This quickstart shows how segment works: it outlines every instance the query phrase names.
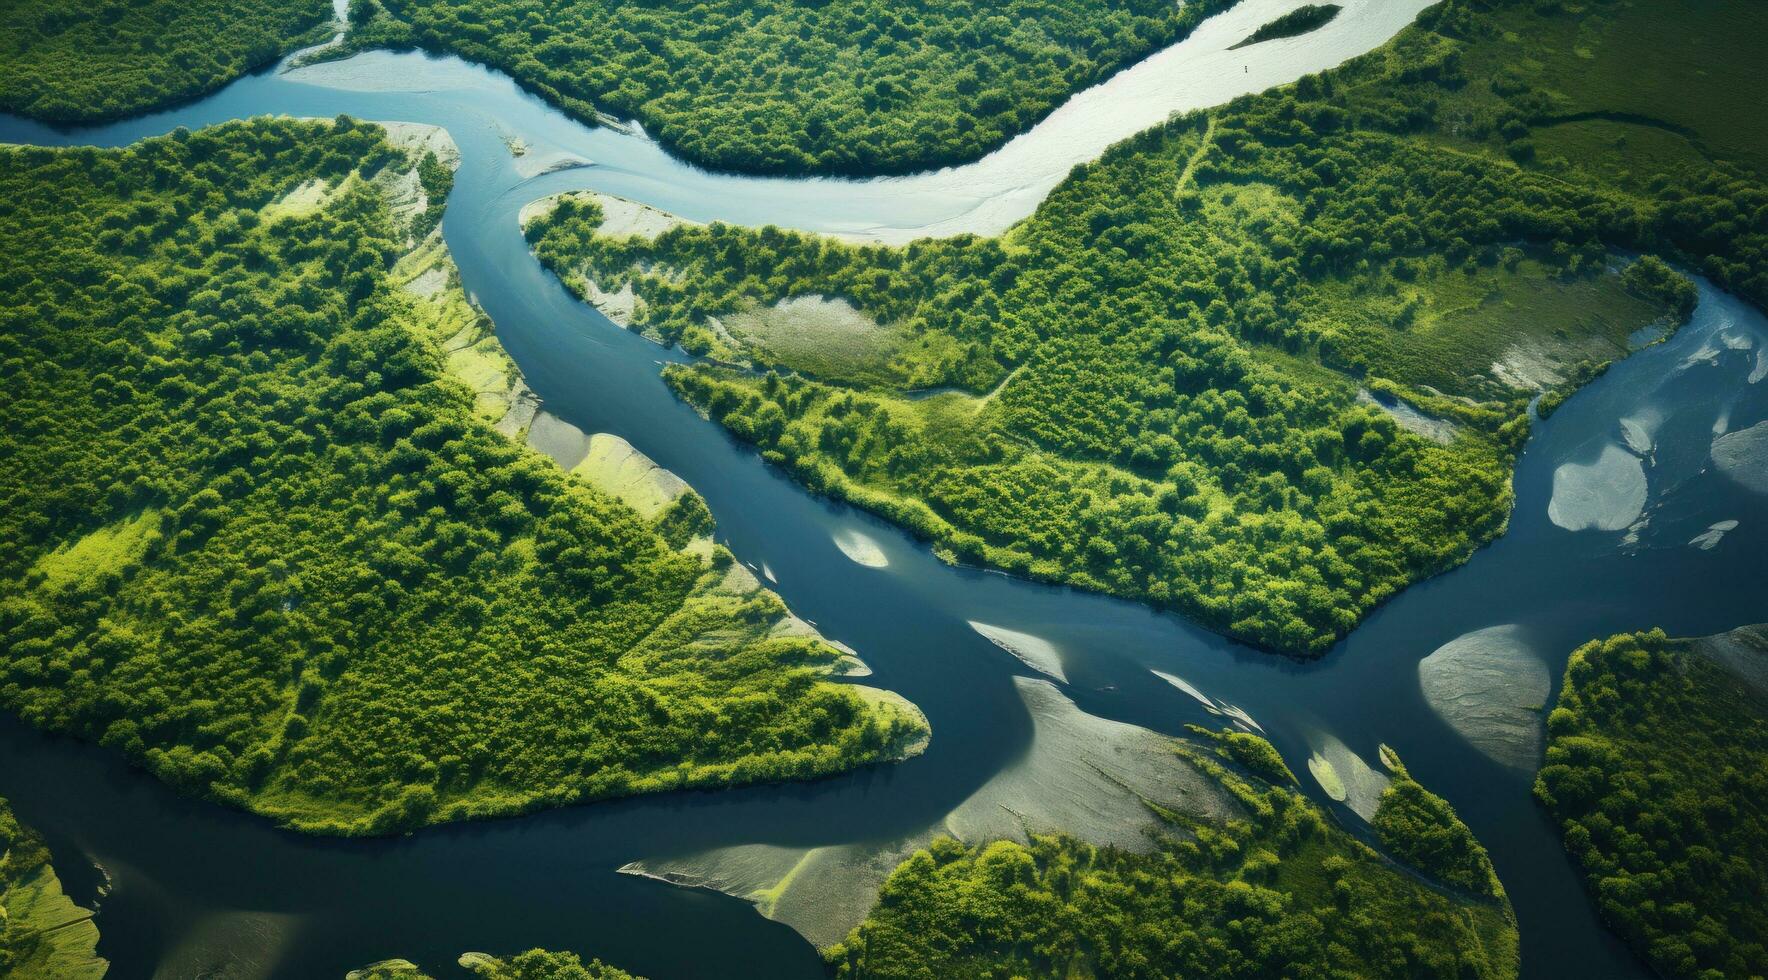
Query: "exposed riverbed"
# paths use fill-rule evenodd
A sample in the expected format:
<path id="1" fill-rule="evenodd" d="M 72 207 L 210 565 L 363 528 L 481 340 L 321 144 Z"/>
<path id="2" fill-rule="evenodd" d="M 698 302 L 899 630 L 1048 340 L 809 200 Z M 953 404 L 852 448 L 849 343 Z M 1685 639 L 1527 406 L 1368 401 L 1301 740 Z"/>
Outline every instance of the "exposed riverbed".
<path id="1" fill-rule="evenodd" d="M 579 126 L 495 74 L 453 59 L 377 54 L 285 75 L 257 75 L 179 110 L 73 132 L 0 116 L 0 141 L 105 145 L 265 112 L 435 123 L 448 128 L 463 154 L 444 229 L 466 290 L 481 303 L 548 413 L 585 432 L 614 434 L 703 494 L 736 556 L 766 571 L 793 611 L 857 650 L 875 672 L 869 683 L 899 692 L 926 710 L 935 736 L 923 757 L 825 781 L 605 803 L 379 841 L 311 840 L 173 792 L 102 750 L 0 721 L 0 794 L 49 838 L 75 900 L 91 901 L 105 867 L 113 884 L 100 905 L 101 949 L 119 978 L 188 975 L 206 964 L 233 963 L 243 976 L 323 977 L 393 955 L 410 958 L 446 977 L 463 949 L 573 948 L 654 978 L 819 975 L 811 945 L 741 900 L 616 871 L 629 863 L 752 845 L 795 850 L 897 841 L 938 825 L 1000 777 L 1044 757 L 1021 677 L 1095 717 L 1175 734 L 1188 722 L 1223 725 L 1225 704 L 1261 725 L 1299 775 L 1315 755 L 1331 763 L 1348 803 L 1336 803 L 1306 774 L 1307 790 L 1355 828 L 1352 765 L 1391 744 L 1421 781 L 1451 800 L 1489 849 L 1520 916 L 1526 976 L 1643 976 L 1643 971 L 1599 926 L 1547 820 L 1530 799 L 1527 761 L 1495 751 L 1489 727 L 1529 728 L 1535 690 L 1509 691 L 1478 671 L 1454 673 L 1499 635 L 1508 661 L 1540 665 L 1555 689 L 1568 651 L 1588 638 L 1650 626 L 1696 636 L 1768 619 L 1768 499 L 1747 476 L 1764 456 L 1734 437 L 1713 465 L 1714 440 L 1768 420 L 1768 384 L 1756 384 L 1768 323 L 1757 311 L 1704 285 L 1694 321 L 1672 340 L 1626 359 L 1542 424 L 1520 462 L 1510 532 L 1458 570 L 1405 591 L 1323 660 L 1301 665 L 1256 652 L 1134 604 L 940 564 L 926 547 L 870 516 L 811 496 L 670 396 L 657 365 L 676 358 L 579 303 L 530 257 L 516 221 L 523 205 L 557 191 L 595 188 L 695 219 L 762 222 L 896 239 L 924 230 L 997 230 L 1027 213 L 1072 164 L 1176 109 L 1205 105 L 1328 66 L 1384 40 L 1423 4 L 1364 0 L 1316 34 L 1218 54 L 1287 5 L 1249 0 L 1193 34 L 1197 86 L 1175 95 L 1176 73 L 1150 88 L 1173 102 L 1145 121 L 1151 102 L 1114 77 L 1091 110 L 1085 93 L 1034 131 L 973 166 L 884 181 L 758 180 L 697 172 L 637 137 Z M 1550 520 L 1556 472 L 1591 465 L 1624 451 L 1644 471 L 1644 500 L 1618 520 Z M 534 154 L 596 165 L 523 177 Z M 1057 674 L 1028 667 L 1022 636 L 1051 651 Z M 1718 524 L 1734 521 L 1709 548 L 1690 543 Z M 1020 653 L 971 627 L 975 622 L 1019 643 Z M 1621 423 L 1651 418 L 1649 439 Z M 523 159 L 510 156 L 511 135 L 530 147 Z M 1499 687 L 1489 705 L 1468 693 Z"/>

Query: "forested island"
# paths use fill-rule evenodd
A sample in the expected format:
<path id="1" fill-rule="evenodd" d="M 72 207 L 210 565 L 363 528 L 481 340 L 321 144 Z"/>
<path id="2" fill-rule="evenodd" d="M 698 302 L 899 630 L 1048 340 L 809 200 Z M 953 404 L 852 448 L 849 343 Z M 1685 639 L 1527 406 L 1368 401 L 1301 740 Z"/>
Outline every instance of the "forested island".
<path id="1" fill-rule="evenodd" d="M 1406 584 L 1456 565 L 1507 526 L 1510 472 L 1536 394 L 1556 398 L 1594 376 L 1647 325 L 1673 328 L 1693 309 L 1694 287 L 1668 263 L 1686 265 L 1758 303 L 1768 299 L 1768 192 L 1761 183 L 1764 123 L 1730 98 L 1752 63 L 1745 46 L 1719 45 L 1701 73 L 1678 61 L 1661 65 L 1663 87 L 1686 82 L 1691 97 L 1676 102 L 1628 81 L 1641 38 L 1734 36 L 1765 25 L 1759 6 L 1722 15 L 1700 4 L 1599 5 L 1587 17 L 1544 6 L 1448 0 L 1383 48 L 1333 71 L 1152 129 L 1076 170 L 1031 217 L 997 240 L 961 236 L 890 249 L 777 230 L 679 223 L 659 234 L 599 233 L 606 199 L 570 197 L 533 213 L 527 231 L 536 254 L 588 300 L 620 296 L 633 326 L 720 362 L 668 369 L 677 393 L 815 489 L 874 510 L 932 540 L 945 557 L 1149 601 L 1248 642 L 1294 654 L 1319 654 Z M 1621 123 L 1650 111 L 1666 121 Z"/>
<path id="2" fill-rule="evenodd" d="M 1236 49 L 1272 40 L 1298 36 L 1315 30 L 1334 19 L 1343 8 L 1335 4 L 1305 4 L 1263 25 L 1246 38 L 1230 47 Z"/>
<path id="3" fill-rule="evenodd" d="M 1426 885 L 1344 831 L 1283 779 L 1266 781 L 1284 767 L 1267 742 L 1246 733 L 1225 733 L 1213 760 L 1202 745 L 1181 749 L 1241 803 L 1241 817 L 1217 826 L 1163 811 L 1172 831 L 1149 855 L 1098 847 L 1059 834 L 970 846 L 943 838 L 895 868 L 867 920 L 825 956 L 836 977 L 861 978 L 1092 976 L 1119 978 L 1301 976 L 1504 978 L 1517 976 L 1517 936 L 1513 914 L 1495 879 L 1464 881 L 1458 869 L 1466 860 L 1425 860 L 1413 869 L 1436 879 L 1438 886 Z M 1485 857 L 1452 809 L 1423 790 L 1401 790 L 1398 783 L 1383 798 L 1380 812 L 1405 811 L 1385 824 L 1384 841 L 1421 843 L 1433 837 L 1469 841 L 1466 859 Z M 1418 806 L 1420 791 L 1436 804 Z"/>
<path id="4" fill-rule="evenodd" d="M 1581 869 L 1600 917 L 1662 976 L 1682 978 L 1743 977 L 1768 975 L 1768 627 L 1754 626 L 1700 639 L 1670 639 L 1660 630 L 1595 640 L 1572 653 L 1557 704 L 1549 716 L 1546 759 L 1534 792 L 1561 827 L 1567 852 Z"/>
<path id="5" fill-rule="evenodd" d="M 332 31 L 333 12 L 330 0 L 110 0 L 57 0 L 53 3 L 7 0 L 0 4 L 0 110 L 57 122 L 84 122 L 128 115 L 205 94 L 302 46 L 320 41 Z"/>
<path id="6" fill-rule="evenodd" d="M 436 227 L 454 147 L 440 131 L 404 126 L 393 134 L 343 117 L 331 123 L 262 119 L 151 139 L 122 150 L 0 149 L 0 249 L 15 259 L 0 278 L 0 355 L 7 377 L 0 473 L 0 703 L 34 725 L 102 741 L 175 785 L 309 832 L 362 835 L 656 790 L 820 776 L 913 751 L 926 734 L 919 712 L 899 698 L 826 679 L 853 666 L 711 541 L 712 517 L 691 489 L 628 502 L 590 466 L 570 474 L 519 440 L 544 422 L 485 319 L 463 296 Z"/>

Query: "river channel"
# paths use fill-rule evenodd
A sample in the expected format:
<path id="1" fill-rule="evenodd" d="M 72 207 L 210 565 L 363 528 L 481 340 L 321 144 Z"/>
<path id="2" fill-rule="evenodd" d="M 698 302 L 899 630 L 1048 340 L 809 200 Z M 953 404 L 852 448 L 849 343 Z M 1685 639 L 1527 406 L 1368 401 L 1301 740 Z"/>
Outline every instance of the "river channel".
<path id="1" fill-rule="evenodd" d="M 814 497 L 676 400 L 659 380 L 659 364 L 676 358 L 573 299 L 529 254 L 515 218 L 522 204 L 559 191 L 596 188 L 693 218 L 765 223 L 899 240 L 919 231 L 996 231 L 1027 213 L 1071 164 L 1097 154 L 1109 125 L 1071 127 L 1038 167 L 986 162 L 919 177 L 872 181 L 754 179 L 706 173 L 677 162 L 640 135 L 582 127 L 497 74 L 455 59 L 373 52 L 343 63 L 256 75 L 176 110 L 74 131 L 0 116 L 0 142 L 107 145 L 264 113 L 425 122 L 447 127 L 463 154 L 443 228 L 466 289 L 480 303 L 547 410 L 587 431 L 616 433 L 699 490 L 737 557 L 771 572 L 791 609 L 857 650 L 877 673 L 867 682 L 900 692 L 925 710 L 935 734 L 925 756 L 812 783 L 662 795 L 368 841 L 317 839 L 276 830 L 258 818 L 178 795 L 107 751 L 0 719 L 0 790 L 23 821 L 44 830 L 76 901 L 99 901 L 100 949 L 118 978 L 181 977 L 223 963 L 245 976 L 330 977 L 384 957 L 404 956 L 445 977 L 463 950 L 574 949 L 649 977 L 819 977 L 818 955 L 802 937 L 736 898 L 615 872 L 627 862 L 755 842 L 804 847 L 892 839 L 928 827 L 1030 749 L 1034 726 L 1012 678 L 1034 672 L 967 625 L 976 620 L 1045 639 L 1061 658 L 1063 693 L 1089 714 L 1179 735 L 1186 723 L 1222 723 L 1157 670 L 1247 712 L 1301 774 L 1311 753 L 1343 747 L 1372 762 L 1380 742 L 1395 747 L 1419 780 L 1449 799 L 1488 848 L 1519 914 L 1525 977 L 1646 975 L 1599 925 L 1549 822 L 1529 796 L 1535 749 L 1499 751 L 1460 730 L 1426 699 L 1418 664 L 1451 641 L 1499 643 L 1509 663 L 1558 683 L 1568 652 L 1586 639 L 1649 626 L 1694 636 L 1768 619 L 1768 499 L 1715 471 L 1712 442 L 1768 418 L 1768 319 L 1704 282 L 1694 320 L 1669 341 L 1635 352 L 1538 426 L 1515 472 L 1516 508 L 1507 533 L 1460 568 L 1404 591 L 1322 660 L 1301 664 L 1255 651 L 1143 606 L 938 562 L 926 545 L 855 509 Z M 1347 3 L 1345 34 L 1209 56 L 1240 77 L 1185 97 L 1192 109 L 1331 65 L 1382 42 L 1422 4 Z M 1632 530 L 1566 530 L 1567 499 L 1549 516 L 1557 476 L 1563 488 L 1618 450 L 1644 474 L 1645 502 L 1585 501 Z M 1238 20 L 1198 31 L 1216 48 L 1251 31 L 1272 5 L 1256 0 Z M 858 534 L 876 543 L 887 565 L 856 564 L 835 542 Z M 1308 782 L 1307 789 L 1355 831 L 1361 819 Z M 1738 522 L 1706 549 L 1690 542 L 1726 520 Z M 1031 158 L 1036 130 L 999 152 Z"/>

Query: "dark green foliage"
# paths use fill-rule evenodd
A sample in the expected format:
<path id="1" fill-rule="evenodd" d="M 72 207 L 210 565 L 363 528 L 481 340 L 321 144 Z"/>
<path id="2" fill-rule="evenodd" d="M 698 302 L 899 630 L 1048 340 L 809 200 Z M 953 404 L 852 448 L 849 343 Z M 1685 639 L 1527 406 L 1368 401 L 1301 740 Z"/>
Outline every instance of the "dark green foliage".
<path id="1" fill-rule="evenodd" d="M 694 538 L 710 535 L 714 529 L 713 518 L 703 499 L 695 492 L 688 490 L 671 502 L 655 519 L 656 530 L 671 547 L 678 549 L 684 548 Z"/>
<path id="2" fill-rule="evenodd" d="M 1698 301 L 1698 291 L 1686 277 L 1677 273 L 1655 256 L 1646 255 L 1630 265 L 1622 274 L 1622 281 L 1629 290 L 1658 302 L 1675 311 L 1679 318 L 1686 319 L 1693 311 Z"/>
<path id="3" fill-rule="evenodd" d="M 262 120 L 146 141 L 122 151 L 3 149 L 0 158 L 0 361 L 7 383 L 0 428 L 0 704 L 38 726 L 102 740 L 174 784 L 318 833 L 382 832 L 636 792 L 821 775 L 887 756 L 910 724 L 819 678 L 839 654 L 812 639 L 768 635 L 785 610 L 771 593 L 722 591 L 723 564 L 675 549 L 641 516 L 496 432 L 473 412 L 475 391 L 443 374 L 438 344 L 410 322 L 417 302 L 393 286 L 387 271 L 406 242 L 373 176 L 410 163 L 370 125 Z M 325 206 L 304 211 L 265 207 L 315 178 L 335 187 Z M 675 541 L 710 527 L 702 504 L 680 503 L 664 523 Z"/>
<path id="4" fill-rule="evenodd" d="M 1624 276 L 1608 271 L 1623 250 L 1656 253 L 1694 266 L 1761 303 L 1768 295 L 1768 193 L 1754 178 L 1720 165 L 1664 176 L 1644 195 L 1559 164 L 1518 167 L 1504 152 L 1505 133 L 1526 133 L 1527 86 L 1501 98 L 1487 85 L 1478 111 L 1507 119 L 1501 127 L 1468 126 L 1449 108 L 1475 87 L 1462 67 L 1488 44 L 1490 9 L 1452 0 L 1382 49 L 1330 73 L 1154 129 L 1077 168 L 1032 217 L 1000 239 L 953 238 L 883 249 L 771 229 L 682 226 L 655 239 L 598 237 L 596 208 L 569 202 L 528 229 L 536 254 L 573 284 L 581 271 L 610 292 L 630 283 L 643 301 L 646 330 L 722 359 L 747 356 L 779 378 L 704 367 L 668 369 L 676 391 L 812 487 L 875 510 L 933 539 L 948 557 L 1146 600 L 1253 643 L 1296 653 L 1320 653 L 1399 588 L 1459 563 L 1503 528 L 1510 508 L 1509 467 L 1526 432 L 1529 391 L 1492 370 L 1512 345 L 1558 347 L 1562 373 L 1585 378 L 1625 350 L 1632 329 L 1687 313 L 1690 288 L 1652 258 Z M 844 298 L 898 337 L 887 363 L 809 367 L 766 349 L 737 349 L 707 322 L 808 294 Z M 1356 396 L 1358 385 L 1410 403 L 1459 427 L 1448 446 L 1417 437 Z"/>
<path id="5" fill-rule="evenodd" d="M 497 67 L 564 108 L 588 119 L 601 112 L 639 120 L 663 145 L 698 164 L 729 170 L 863 174 L 918 170 L 979 157 L 1042 118 L 1068 96 L 1184 36 L 1228 0 L 1176 4 L 1166 0 L 1073 0 L 1058 4 L 1021 0 L 979 4 L 964 0 L 761 0 L 717 0 L 689 5 L 612 0 L 379 0 L 386 11 L 354 45 L 406 44 L 455 53 Z"/>
<path id="6" fill-rule="evenodd" d="M 1566 849 L 1581 869 L 1602 919 L 1665 976 L 1690 978 L 1747 977 L 1768 975 L 1768 702 L 1759 686 L 1768 658 L 1759 638 L 1748 652 L 1759 674 L 1754 687 L 1708 656 L 1697 641 L 1672 640 L 1656 630 L 1587 643 L 1571 655 L 1558 704 L 1549 717 L 1546 759 L 1534 791 L 1562 828 Z"/>
<path id="7" fill-rule="evenodd" d="M 1151 855 L 1097 848 L 1064 836 L 1036 837 L 1029 846 L 1006 841 L 970 848 L 943 838 L 893 871 L 867 921 L 825 955 L 837 976 L 850 978 L 1211 977 L 1503 978 L 1516 976 L 1516 931 L 1507 906 L 1452 900 L 1386 865 L 1374 853 L 1329 822 L 1317 808 L 1291 789 L 1250 786 L 1228 776 L 1251 816 L 1223 827 L 1189 826 L 1189 838 L 1170 837 Z"/>
<path id="8" fill-rule="evenodd" d="M 61 122 L 83 122 L 121 116 L 204 94 L 316 38 L 333 17 L 327 0 L 0 0 L 0 110 Z"/>
<path id="9" fill-rule="evenodd" d="M 440 162 L 433 152 L 426 152 L 417 167 L 419 182 L 426 199 L 426 208 L 412 230 L 412 236 L 421 239 L 439 224 L 446 207 L 446 201 L 453 184 L 453 170 Z"/>
<path id="10" fill-rule="evenodd" d="M 1418 783 L 1392 753 L 1384 748 L 1384 757 L 1391 766 L 1392 782 L 1382 795 L 1372 824 L 1382 844 L 1393 856 L 1448 885 L 1484 898 L 1503 899 L 1504 891 L 1485 850 L 1447 802 Z"/>
<path id="11" fill-rule="evenodd" d="M 1333 20 L 1343 10 L 1338 4 L 1329 4 L 1320 5 L 1306 4 L 1278 17 L 1263 25 L 1245 39 L 1231 46 L 1231 50 L 1271 40 L 1292 37 L 1312 32 Z"/>

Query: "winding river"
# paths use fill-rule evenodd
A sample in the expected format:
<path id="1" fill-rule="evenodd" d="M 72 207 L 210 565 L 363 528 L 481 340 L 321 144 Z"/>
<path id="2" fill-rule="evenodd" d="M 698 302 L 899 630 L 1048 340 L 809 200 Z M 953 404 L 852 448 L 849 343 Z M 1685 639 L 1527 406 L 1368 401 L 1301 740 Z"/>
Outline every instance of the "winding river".
<path id="1" fill-rule="evenodd" d="M 0 116 L 0 141 L 114 146 L 173 129 L 265 113 L 428 122 L 447 127 L 464 155 L 443 228 L 463 280 L 550 411 L 588 431 L 615 432 L 701 491 L 737 556 L 772 573 L 789 606 L 865 656 L 879 685 L 901 692 L 927 711 L 935 737 L 924 757 L 813 783 L 646 797 L 373 841 L 318 840 L 275 830 L 256 818 L 180 796 L 101 749 L 0 720 L 0 790 L 23 820 L 44 830 L 76 901 L 100 900 L 101 949 L 117 977 L 186 976 L 204 965 L 230 963 L 240 976 L 331 977 L 382 957 L 407 956 L 443 976 L 464 949 L 574 948 L 654 978 L 820 976 L 817 954 L 801 937 L 737 899 L 614 872 L 629 861 L 749 843 L 810 846 L 893 839 L 929 826 L 1031 748 L 1033 725 L 1012 678 L 1035 673 L 968 625 L 976 621 L 1040 638 L 1065 679 L 1061 690 L 1085 712 L 1167 733 L 1216 718 L 1162 672 L 1255 718 L 1299 773 L 1312 752 L 1352 752 L 1371 761 L 1385 741 L 1427 785 L 1449 798 L 1489 849 L 1520 917 L 1526 977 L 1645 975 L 1598 923 L 1548 821 L 1529 797 L 1537 703 L 1510 706 L 1522 738 L 1493 739 L 1462 714 L 1454 664 L 1498 657 L 1508 676 L 1556 687 L 1568 651 L 1588 638 L 1654 626 L 1692 636 L 1768 619 L 1768 499 L 1714 470 L 1709 453 L 1715 437 L 1768 419 L 1764 316 L 1704 283 L 1694 321 L 1671 340 L 1630 356 L 1538 427 L 1515 473 L 1516 507 L 1508 533 L 1461 568 L 1403 592 L 1324 659 L 1303 665 L 1259 653 L 1138 605 L 939 563 L 924 545 L 855 510 L 811 496 L 669 395 L 657 366 L 674 357 L 573 300 L 529 255 L 515 220 L 523 203 L 562 190 L 589 188 L 622 194 L 691 218 L 773 223 L 895 240 L 921 232 L 997 231 L 1027 213 L 1072 164 L 1174 110 L 1199 107 L 1319 69 L 1381 43 L 1424 4 L 1360 1 L 1318 35 L 1221 53 L 1284 3 L 1249 0 L 1178 47 L 1212 68 L 1149 69 L 1163 54 L 1083 95 L 1033 132 L 972 166 L 888 181 L 761 180 L 703 173 L 673 160 L 642 137 L 578 125 L 496 74 L 453 59 L 379 53 L 292 73 L 256 75 L 177 110 L 71 132 Z M 1644 500 L 1577 493 L 1582 474 L 1641 474 Z M 873 541 L 887 564 L 853 562 L 837 542 Z M 1354 829 L 1358 817 L 1307 787 Z M 513 159 L 510 137 L 531 148 Z"/>

